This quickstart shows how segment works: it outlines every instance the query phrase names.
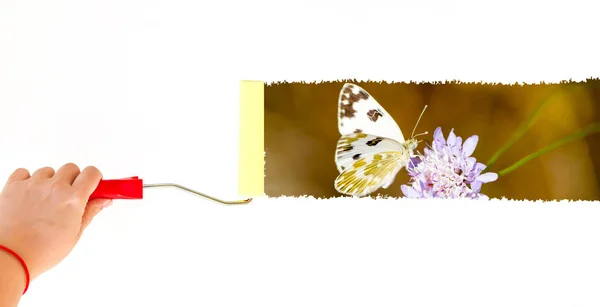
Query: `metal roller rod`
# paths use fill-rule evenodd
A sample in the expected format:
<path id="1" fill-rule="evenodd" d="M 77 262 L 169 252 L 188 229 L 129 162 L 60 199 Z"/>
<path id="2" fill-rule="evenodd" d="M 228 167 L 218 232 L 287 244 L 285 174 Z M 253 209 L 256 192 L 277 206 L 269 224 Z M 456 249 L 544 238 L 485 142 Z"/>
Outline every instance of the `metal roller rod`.
<path id="1" fill-rule="evenodd" d="M 194 190 L 183 186 L 178 184 L 168 183 L 159 183 L 155 184 L 144 184 L 143 187 L 146 188 L 157 188 L 170 187 L 180 189 L 189 192 L 193 194 L 213 201 L 219 203 L 226 205 L 237 205 L 246 204 L 251 202 L 252 198 L 247 199 L 243 200 L 228 201 L 216 198 Z"/>

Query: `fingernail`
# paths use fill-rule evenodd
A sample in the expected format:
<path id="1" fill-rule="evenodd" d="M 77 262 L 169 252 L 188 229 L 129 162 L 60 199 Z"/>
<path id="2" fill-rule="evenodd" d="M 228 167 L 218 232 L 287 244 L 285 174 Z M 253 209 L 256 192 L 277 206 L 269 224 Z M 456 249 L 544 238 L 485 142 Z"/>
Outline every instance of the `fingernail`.
<path id="1" fill-rule="evenodd" d="M 108 200 L 104 203 L 103 208 L 106 208 L 110 206 L 110 204 L 111 206 L 113 202 L 112 200 Z"/>

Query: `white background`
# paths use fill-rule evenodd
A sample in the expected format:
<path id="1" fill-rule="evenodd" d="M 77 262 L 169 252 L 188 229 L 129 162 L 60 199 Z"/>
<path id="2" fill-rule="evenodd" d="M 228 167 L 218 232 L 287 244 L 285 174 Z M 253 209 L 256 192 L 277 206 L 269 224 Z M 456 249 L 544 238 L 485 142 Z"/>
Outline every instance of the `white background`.
<path id="1" fill-rule="evenodd" d="M 236 198 L 239 83 L 241 79 L 267 80 L 331 80 L 345 78 L 381 80 L 547 81 L 598 76 L 600 65 L 596 31 L 600 28 L 593 1 L 527 4 L 522 1 L 461 2 L 453 1 L 304 1 L 61 0 L 0 0 L 0 175 L 7 176 L 17 167 L 59 166 L 68 161 L 99 166 L 106 179 L 137 175 L 149 182 L 174 181 L 222 198 Z M 223 207 L 174 190 L 150 190 L 142 201 L 118 201 L 98 216 L 72 254 L 61 265 L 34 281 L 20 306 L 526 306 L 598 306 L 600 281 L 599 204 L 499 202 L 439 203 L 359 200 L 260 199 L 245 207 Z"/>

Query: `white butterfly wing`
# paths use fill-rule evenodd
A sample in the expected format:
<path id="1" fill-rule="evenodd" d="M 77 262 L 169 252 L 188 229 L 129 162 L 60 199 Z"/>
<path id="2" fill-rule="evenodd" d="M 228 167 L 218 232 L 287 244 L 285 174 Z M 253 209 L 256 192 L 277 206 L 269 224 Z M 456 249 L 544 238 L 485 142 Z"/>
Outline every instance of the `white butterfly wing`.
<path id="1" fill-rule="evenodd" d="M 339 139 L 336 154 L 336 160 L 340 173 L 334 183 L 335 189 L 339 192 L 343 194 L 358 196 L 363 196 L 371 193 L 382 187 L 387 189 L 394 180 L 398 172 L 405 166 L 409 159 L 408 152 L 405 146 L 391 139 L 358 133 L 344 136 Z"/>
<path id="2" fill-rule="evenodd" d="M 338 126 L 341 136 L 356 133 L 361 133 L 378 136 L 394 140 L 401 144 L 405 141 L 401 130 L 395 121 L 383 107 L 366 91 L 357 85 L 346 83 L 341 89 L 338 102 Z"/>

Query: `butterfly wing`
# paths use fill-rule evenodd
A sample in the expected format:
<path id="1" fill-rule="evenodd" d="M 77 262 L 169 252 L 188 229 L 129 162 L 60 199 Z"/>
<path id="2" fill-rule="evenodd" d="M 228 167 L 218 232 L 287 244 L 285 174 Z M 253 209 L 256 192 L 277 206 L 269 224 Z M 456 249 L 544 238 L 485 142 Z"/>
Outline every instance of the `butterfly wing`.
<path id="1" fill-rule="evenodd" d="M 394 140 L 377 136 L 358 133 L 342 136 L 339 141 L 336 152 L 336 160 L 340 173 L 334 183 L 335 189 L 339 192 L 343 194 L 358 196 L 363 196 L 371 193 L 382 187 L 387 189 L 394 180 L 398 172 L 405 166 L 409 159 L 408 152 L 404 144 L 400 144 Z"/>
<path id="2" fill-rule="evenodd" d="M 341 136 L 356 133 L 363 133 L 382 137 L 394 140 L 401 144 L 405 141 L 401 130 L 395 121 L 383 107 L 366 91 L 362 88 L 353 84 L 345 83 L 340 92 L 338 102 L 338 126 Z"/>

